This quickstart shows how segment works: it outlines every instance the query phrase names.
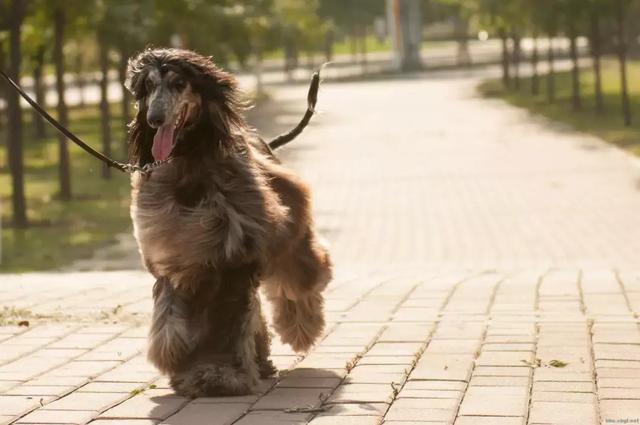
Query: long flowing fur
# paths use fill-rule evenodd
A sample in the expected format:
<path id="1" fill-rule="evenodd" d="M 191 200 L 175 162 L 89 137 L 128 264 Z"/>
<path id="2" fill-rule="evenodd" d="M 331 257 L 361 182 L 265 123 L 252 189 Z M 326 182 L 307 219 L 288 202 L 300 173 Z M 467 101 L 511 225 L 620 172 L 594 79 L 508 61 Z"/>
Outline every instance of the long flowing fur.
<path id="1" fill-rule="evenodd" d="M 145 266 L 158 279 L 154 293 L 154 311 L 150 333 L 149 358 L 160 370 L 169 375 L 175 391 L 189 397 L 209 395 L 235 395 L 251 392 L 259 378 L 275 372 L 269 357 L 269 338 L 257 293 L 259 285 L 263 285 L 274 307 L 275 330 L 298 351 L 308 350 L 323 331 L 322 291 L 331 278 L 331 262 L 326 249 L 319 244 L 313 227 L 309 189 L 292 173 L 279 164 L 268 148 L 243 120 L 235 78 L 216 67 L 210 59 L 189 51 L 173 49 L 145 50 L 129 62 L 127 85 L 138 101 L 138 113 L 130 127 L 130 159 L 142 166 L 153 161 L 151 149 L 155 132 L 146 121 L 146 77 L 151 70 L 169 64 L 184 77 L 201 100 L 196 121 L 182 131 L 172 153 L 173 159 L 147 175 L 133 175 L 131 213 L 135 234 Z"/>

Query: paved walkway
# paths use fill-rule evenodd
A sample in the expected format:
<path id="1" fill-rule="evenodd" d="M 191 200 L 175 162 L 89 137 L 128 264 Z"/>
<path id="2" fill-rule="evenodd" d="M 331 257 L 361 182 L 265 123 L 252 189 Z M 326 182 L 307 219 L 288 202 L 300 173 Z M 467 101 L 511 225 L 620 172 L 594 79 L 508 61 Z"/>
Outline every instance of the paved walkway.
<path id="1" fill-rule="evenodd" d="M 263 382 L 262 394 L 246 397 L 187 400 L 173 395 L 166 382 L 144 359 L 146 328 L 150 307 L 150 277 L 138 271 L 1 276 L 0 299 L 0 378 L 0 423 L 37 424 L 232 424 L 393 425 L 428 424 L 485 425 L 640 423 L 640 272 L 637 264 L 640 246 L 640 167 L 629 156 L 594 139 L 530 116 L 503 103 L 475 98 L 476 76 L 455 73 L 382 81 L 327 84 L 323 89 L 320 108 L 325 111 L 303 137 L 282 156 L 313 185 L 319 227 L 330 241 L 337 266 L 337 278 L 327 291 L 327 334 L 313 351 L 302 358 L 275 342 L 274 361 L 283 372 L 279 378 Z M 280 88 L 272 109 L 276 118 L 255 121 L 273 135 L 299 119 L 306 87 Z"/>

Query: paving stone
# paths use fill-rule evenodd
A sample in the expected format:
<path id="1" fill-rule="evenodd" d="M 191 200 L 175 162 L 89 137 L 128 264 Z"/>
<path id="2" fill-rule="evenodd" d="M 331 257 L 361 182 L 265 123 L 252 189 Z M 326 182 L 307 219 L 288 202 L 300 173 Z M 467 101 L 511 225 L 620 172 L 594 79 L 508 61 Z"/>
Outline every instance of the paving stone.
<path id="1" fill-rule="evenodd" d="M 64 395 L 72 391 L 77 387 L 73 386 L 40 386 L 20 385 L 9 390 L 5 392 L 5 395 L 39 396 L 52 396 L 59 397 Z"/>
<path id="2" fill-rule="evenodd" d="M 107 410 L 100 415 L 100 418 L 127 419 L 151 419 L 164 420 L 187 404 L 187 400 L 183 398 L 171 396 L 151 396 L 144 394 L 139 394 L 110 409 Z"/>
<path id="3" fill-rule="evenodd" d="M 217 425 L 231 425 L 247 411 L 250 405 L 249 404 L 229 403 L 219 403 L 214 406 L 210 404 L 194 404 L 192 403 L 187 405 L 178 412 L 160 423 L 163 425 L 198 425 L 202 424 Z"/>
<path id="4" fill-rule="evenodd" d="M 468 340 L 459 340 L 437 339 L 432 339 L 427 346 L 425 351 L 426 353 L 465 354 L 474 354 L 480 348 L 480 341 L 476 339 Z"/>
<path id="5" fill-rule="evenodd" d="M 308 413 L 289 413 L 273 411 L 254 411 L 248 413 L 235 423 L 235 425 L 298 425 L 307 424 L 312 414 Z"/>
<path id="6" fill-rule="evenodd" d="M 486 416 L 460 416 L 456 418 L 454 425 L 524 425 L 525 421 L 523 417 L 508 417 Z"/>
<path id="7" fill-rule="evenodd" d="M 459 414 L 463 416 L 525 416 L 527 410 L 527 406 L 529 391 L 527 387 L 470 387 L 465 394 L 460 407 Z"/>
<path id="8" fill-rule="evenodd" d="M 411 379 L 404 384 L 403 390 L 443 390 L 464 391 L 468 385 L 464 382 L 458 381 L 434 380 L 415 380 Z"/>
<path id="9" fill-rule="evenodd" d="M 157 421 L 152 420 L 140 419 L 98 419 L 89 423 L 92 425 L 157 425 Z"/>
<path id="10" fill-rule="evenodd" d="M 600 403 L 600 413 L 604 423 L 611 421 L 610 423 L 620 423 L 620 421 L 630 420 L 634 420 L 638 421 L 640 418 L 640 403 L 636 400 L 602 400 Z"/>
<path id="11" fill-rule="evenodd" d="M 42 398 L 44 403 L 46 403 L 52 399 L 52 397 L 39 397 L 37 398 L 29 396 L 20 396 L 16 395 L 12 396 L 4 395 L 0 395 L 0 412 L 5 415 L 10 415 L 17 416 L 27 412 L 37 407 L 40 407 L 40 398 Z"/>
<path id="12" fill-rule="evenodd" d="M 531 402 L 531 407 L 528 421 L 532 424 L 564 423 L 573 424 L 596 425 L 598 422 L 595 404 L 556 402 Z"/>
<path id="13" fill-rule="evenodd" d="M 388 384 L 345 384 L 338 387 L 328 400 L 328 403 L 379 403 L 391 402 L 393 395 L 392 387 Z"/>
<path id="14" fill-rule="evenodd" d="M 330 393 L 326 389 L 318 388 L 275 388 L 264 396 L 255 404 L 251 408 L 251 410 L 275 410 L 303 408 L 312 408 L 317 407 L 321 404 L 324 397 L 328 397 Z"/>
<path id="15" fill-rule="evenodd" d="M 380 418 L 377 416 L 347 416 L 327 417 L 321 416 L 313 419 L 309 424 L 312 425 L 380 425 Z"/>
<path id="16" fill-rule="evenodd" d="M 519 351 L 512 352 L 504 351 L 506 352 L 492 351 L 483 351 L 478 358 L 476 362 L 477 366 L 525 366 L 533 362 L 533 352 Z"/>
<path id="17" fill-rule="evenodd" d="M 331 417 L 344 416 L 376 416 L 380 417 L 385 414 L 389 407 L 388 403 L 341 403 L 337 404 L 331 404 L 322 406 L 322 411 L 317 414 L 319 416 L 327 416 Z"/>
<path id="18" fill-rule="evenodd" d="M 112 406 L 119 402 L 131 397 L 129 393 L 83 393 L 75 392 L 50 403 L 42 408 L 46 410 L 85 410 L 100 411 Z"/>
<path id="19" fill-rule="evenodd" d="M 374 356 L 412 356 L 418 353 L 421 349 L 423 345 L 422 343 L 406 342 L 385 342 L 383 343 L 376 343 L 367 353 L 367 355 Z"/>
<path id="20" fill-rule="evenodd" d="M 596 395 L 592 393 L 570 392 L 541 391 L 540 391 L 532 392 L 532 401 L 558 402 L 575 403 L 587 403 L 592 405 L 597 402 Z"/>
<path id="21" fill-rule="evenodd" d="M 297 378 L 287 377 L 277 383 L 276 387 L 289 388 L 334 388 L 338 386 L 342 380 L 341 378 Z"/>
<path id="22" fill-rule="evenodd" d="M 640 381 L 636 378 L 602 378 L 598 377 L 598 387 L 603 389 L 608 388 L 620 388 L 624 389 L 628 388 L 635 389 L 640 389 Z"/>
<path id="23" fill-rule="evenodd" d="M 95 411 L 77 410 L 69 411 L 71 410 L 45 410 L 39 409 L 28 414 L 17 421 L 16 424 L 84 424 L 96 416 L 99 413 Z"/>
<path id="24" fill-rule="evenodd" d="M 609 399 L 614 400 L 619 399 L 640 400 L 640 388 L 598 388 L 598 396 L 600 400 Z"/>
<path id="25" fill-rule="evenodd" d="M 459 403 L 459 399 L 455 398 L 424 398 L 420 399 L 412 398 L 397 398 L 393 404 L 394 408 L 401 409 L 412 409 L 421 408 L 436 409 L 457 410 Z"/>
<path id="26" fill-rule="evenodd" d="M 207 404 L 205 403 L 214 404 L 228 404 L 235 403 L 248 404 L 252 404 L 257 401 L 261 396 L 257 394 L 251 394 L 244 396 L 235 396 L 213 397 L 202 397 L 194 399 L 190 402 L 193 404 Z"/>
<path id="27" fill-rule="evenodd" d="M 138 384 L 125 382 L 91 382 L 87 384 L 80 387 L 75 391 L 82 393 L 84 392 L 89 393 L 130 393 L 136 390 L 146 388 L 146 386 L 142 386 Z"/>
<path id="28" fill-rule="evenodd" d="M 533 392 L 544 391 L 574 392 L 595 393 L 595 385 L 591 382 L 549 382 L 544 381 L 540 382 L 535 382 L 533 385 Z"/>
<path id="29" fill-rule="evenodd" d="M 419 422 L 424 421 L 425 418 L 429 418 L 429 421 L 433 421 L 452 422 L 454 419 L 457 411 L 453 409 L 440 409 L 418 408 L 403 408 L 405 409 L 396 408 L 393 404 L 385 417 L 385 421 L 414 421 Z"/>
<path id="30" fill-rule="evenodd" d="M 461 400 L 463 393 L 462 391 L 442 390 L 420 390 L 406 389 L 406 385 L 398 394 L 398 398 L 413 398 L 424 399 L 428 398 L 439 399 L 456 399 Z"/>
<path id="31" fill-rule="evenodd" d="M 469 386 L 504 386 L 509 387 L 528 386 L 531 380 L 527 377 L 496 377 L 482 376 L 472 377 L 469 383 Z"/>
<path id="32" fill-rule="evenodd" d="M 404 365 L 408 367 L 410 365 L 415 361 L 415 357 L 413 355 L 409 356 L 408 355 L 388 356 L 372 356 L 367 354 L 358 361 L 358 365 L 392 365 L 397 364 Z"/>

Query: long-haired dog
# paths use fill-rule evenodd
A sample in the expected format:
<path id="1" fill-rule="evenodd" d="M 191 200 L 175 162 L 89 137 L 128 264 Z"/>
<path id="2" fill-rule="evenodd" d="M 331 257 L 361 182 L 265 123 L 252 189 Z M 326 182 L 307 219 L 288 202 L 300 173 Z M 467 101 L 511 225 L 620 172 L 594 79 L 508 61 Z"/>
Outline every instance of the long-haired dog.
<path id="1" fill-rule="evenodd" d="M 138 110 L 130 129 L 130 160 L 142 166 L 172 158 L 151 172 L 133 174 L 131 212 L 135 235 L 145 265 L 157 280 L 153 289 L 154 308 L 149 341 L 148 356 L 151 362 L 170 377 L 172 387 L 179 394 L 191 397 L 210 395 L 238 395 L 250 393 L 259 380 L 276 372 L 270 360 L 270 336 L 261 308 L 257 287 L 262 287 L 273 306 L 275 331 L 296 351 L 308 350 L 321 333 L 324 325 L 322 292 L 332 276 L 330 257 L 314 233 L 308 189 L 294 174 L 280 165 L 270 148 L 286 143 L 300 132 L 310 115 L 293 131 L 276 139 L 270 145 L 262 141 L 246 123 L 241 114 L 242 104 L 235 79 L 214 65 L 210 59 L 190 51 L 177 49 L 148 49 L 129 61 L 127 87 L 136 98 Z"/>

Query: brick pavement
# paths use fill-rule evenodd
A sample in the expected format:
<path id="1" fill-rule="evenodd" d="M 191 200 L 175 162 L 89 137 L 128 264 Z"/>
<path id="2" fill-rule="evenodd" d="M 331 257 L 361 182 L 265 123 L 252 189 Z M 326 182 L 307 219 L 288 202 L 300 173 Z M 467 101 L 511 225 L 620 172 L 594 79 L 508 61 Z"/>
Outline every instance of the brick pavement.
<path id="1" fill-rule="evenodd" d="M 331 242 L 338 275 L 327 291 L 327 334 L 307 356 L 298 356 L 274 340 L 273 359 L 282 372 L 278 378 L 264 381 L 259 395 L 188 400 L 173 395 L 164 378 L 145 361 L 144 350 L 150 303 L 150 277 L 139 271 L 3 275 L 0 293 L 0 423 L 127 425 L 250 424 L 374 425 L 446 424 L 471 425 L 632 423 L 640 418 L 640 275 L 635 262 L 640 251 L 639 168 L 628 156 L 591 138 L 548 123 L 497 102 L 478 99 L 471 93 L 475 78 L 432 74 L 430 78 L 328 85 L 323 92 L 322 114 L 305 137 L 285 153 L 285 160 L 297 168 L 314 187 L 319 227 Z M 298 116 L 304 87 L 278 90 L 276 106 L 281 108 L 268 131 L 276 132 Z"/>

